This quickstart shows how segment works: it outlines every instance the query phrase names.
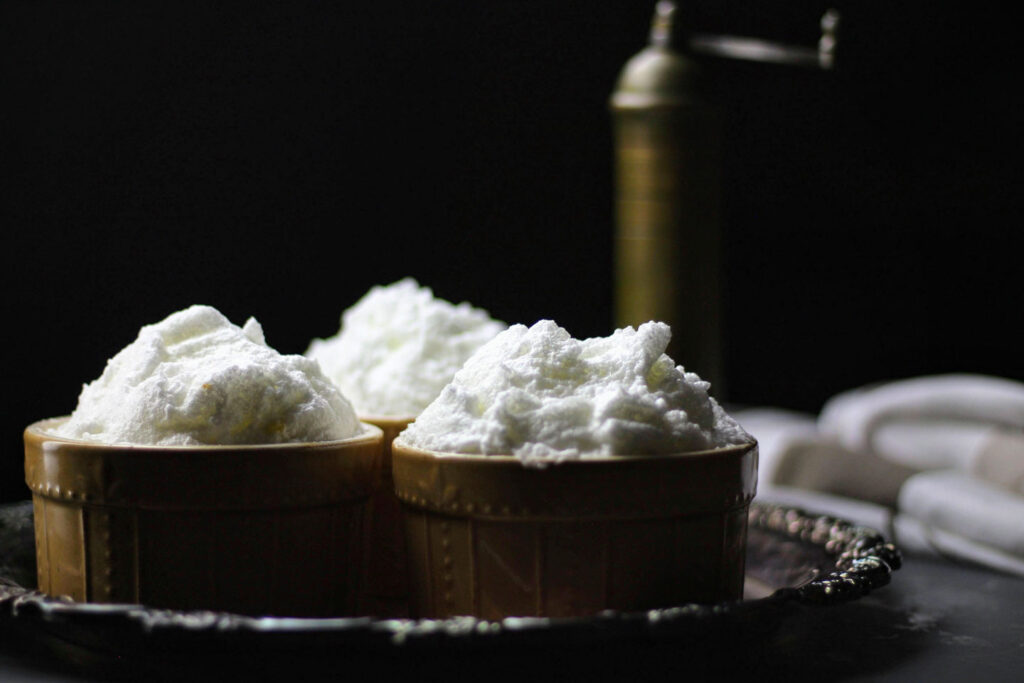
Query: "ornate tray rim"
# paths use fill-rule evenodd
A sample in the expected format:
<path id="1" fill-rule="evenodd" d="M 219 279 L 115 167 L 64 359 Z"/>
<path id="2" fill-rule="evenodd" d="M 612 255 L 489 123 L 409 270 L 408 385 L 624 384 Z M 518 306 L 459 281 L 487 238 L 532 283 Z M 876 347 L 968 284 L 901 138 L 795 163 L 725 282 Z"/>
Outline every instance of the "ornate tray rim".
<path id="1" fill-rule="evenodd" d="M 589 618 L 510 617 L 498 622 L 466 617 L 443 619 L 378 619 L 371 617 L 311 618 L 253 617 L 206 611 L 182 612 L 125 604 L 82 604 L 50 597 L 0 576 L 0 626 L 58 640 L 64 656 L 77 660 L 129 656 L 154 651 L 168 655 L 214 651 L 222 655 L 258 644 L 289 651 L 351 647 L 363 652 L 398 652 L 451 647 L 464 648 L 526 644 L 540 640 L 579 643 L 637 640 L 658 641 L 707 632 L 722 624 L 774 622 L 799 605 L 836 605 L 855 600 L 888 583 L 902 563 L 901 552 L 878 532 L 831 516 L 808 513 L 797 507 L 753 502 L 749 514 L 749 527 L 813 548 L 828 559 L 813 578 L 799 585 L 780 588 L 763 598 L 710 605 L 689 604 L 639 612 L 605 612 Z"/>

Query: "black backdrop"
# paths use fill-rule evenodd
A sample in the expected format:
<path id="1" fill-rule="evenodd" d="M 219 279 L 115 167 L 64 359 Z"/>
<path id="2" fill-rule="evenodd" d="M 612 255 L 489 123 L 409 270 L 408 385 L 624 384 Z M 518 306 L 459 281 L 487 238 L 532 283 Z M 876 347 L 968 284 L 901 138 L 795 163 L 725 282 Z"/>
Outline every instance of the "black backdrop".
<path id="1" fill-rule="evenodd" d="M 98 377 L 107 358 L 134 338 L 137 328 L 195 302 L 214 304 L 239 325 L 250 314 L 262 321 L 269 343 L 284 352 L 302 352 L 311 337 L 335 333 L 340 312 L 372 285 L 412 275 L 447 299 L 472 301 L 511 323 L 554 318 L 577 336 L 605 335 L 612 329 L 612 152 L 607 101 L 620 66 L 645 43 L 653 2 L 546 0 L 201 3 L 0 1 L 0 166 L 7 291 L 0 500 L 23 498 L 20 432 L 27 422 L 71 411 L 82 382 Z M 1019 228 L 1021 197 L 1011 171 L 1021 156 L 1011 22 L 979 10 L 836 2 L 844 16 L 836 72 L 706 60 L 726 115 L 726 370 L 731 402 L 816 410 L 829 395 L 853 385 L 925 373 L 967 370 L 1021 378 L 1021 259 L 1010 238 Z M 683 15 L 695 29 L 814 44 L 825 2 L 703 2 L 685 2 Z"/>

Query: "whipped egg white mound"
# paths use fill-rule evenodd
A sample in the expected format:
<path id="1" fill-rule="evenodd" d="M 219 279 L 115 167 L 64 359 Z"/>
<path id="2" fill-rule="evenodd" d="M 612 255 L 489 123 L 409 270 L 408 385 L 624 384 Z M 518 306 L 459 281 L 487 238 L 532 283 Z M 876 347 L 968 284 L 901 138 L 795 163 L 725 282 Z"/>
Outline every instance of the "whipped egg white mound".
<path id="1" fill-rule="evenodd" d="M 251 317 L 240 329 L 213 307 L 197 305 L 175 313 L 160 322 L 142 327 L 136 340 L 109 360 L 100 378 L 82 388 L 77 407 L 68 421 L 53 430 L 57 436 L 114 444 L 177 446 L 287 443 L 341 440 L 363 432 L 352 406 L 335 385 L 323 375 L 316 362 L 299 355 L 282 355 L 266 344 L 261 326 Z"/>
<path id="2" fill-rule="evenodd" d="M 398 437 L 400 442 L 422 449 L 461 454 L 514 455 L 530 466 L 565 460 L 616 455 L 645 455 L 683 453 L 749 443 L 753 440 L 708 394 L 710 384 L 677 365 L 665 352 L 672 334 L 668 325 L 656 321 L 617 330 L 609 337 L 577 340 L 551 320 L 542 320 L 531 327 L 515 324 L 479 349 L 411 426 Z"/>
<path id="3" fill-rule="evenodd" d="M 373 287 L 355 304 L 343 313 L 339 333 L 332 338 L 312 340 L 306 356 L 318 360 L 326 375 L 333 380 L 353 403 L 360 415 L 416 417 L 436 397 L 472 354 L 506 327 L 504 323 L 491 318 L 488 313 L 465 302 L 456 305 L 434 296 L 431 288 L 421 287 L 413 278 L 406 278 L 390 285 Z"/>

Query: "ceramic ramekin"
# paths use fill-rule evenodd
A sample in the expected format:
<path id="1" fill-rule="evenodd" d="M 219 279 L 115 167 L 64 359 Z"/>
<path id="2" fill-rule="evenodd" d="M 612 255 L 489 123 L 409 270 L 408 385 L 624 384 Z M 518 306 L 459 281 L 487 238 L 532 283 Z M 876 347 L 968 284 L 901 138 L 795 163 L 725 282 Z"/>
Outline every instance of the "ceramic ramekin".
<path id="1" fill-rule="evenodd" d="M 366 518 L 364 564 L 364 587 L 360 608 L 363 613 L 383 617 L 405 617 L 409 616 L 408 603 L 408 575 L 403 522 L 400 504 L 395 494 L 392 467 L 392 441 L 416 418 L 409 416 L 359 415 L 362 421 L 379 427 L 383 432 L 383 456 L 380 471 L 381 483 L 369 502 L 369 513 Z"/>
<path id="2" fill-rule="evenodd" d="M 757 443 L 678 455 L 618 456 L 561 462 L 539 469 L 526 467 L 512 456 L 469 456 L 425 451 L 405 445 L 400 438 L 393 443 L 393 469 L 396 492 L 404 507 L 408 548 L 412 614 L 423 618 L 469 615 L 490 619 L 518 616 L 566 617 L 591 615 L 604 610 L 639 610 L 691 603 L 710 603 L 742 599 L 748 506 L 756 491 Z"/>
<path id="3" fill-rule="evenodd" d="M 135 603 L 156 607 L 225 611 L 255 615 L 320 616 L 349 615 L 358 612 L 367 502 L 378 484 L 382 455 L 382 431 L 367 424 L 362 435 L 334 442 L 231 446 L 162 447 L 99 444 L 51 435 L 59 419 L 34 423 L 24 431 L 26 480 L 33 496 L 39 589 L 50 595 L 67 595 L 77 601 Z"/>

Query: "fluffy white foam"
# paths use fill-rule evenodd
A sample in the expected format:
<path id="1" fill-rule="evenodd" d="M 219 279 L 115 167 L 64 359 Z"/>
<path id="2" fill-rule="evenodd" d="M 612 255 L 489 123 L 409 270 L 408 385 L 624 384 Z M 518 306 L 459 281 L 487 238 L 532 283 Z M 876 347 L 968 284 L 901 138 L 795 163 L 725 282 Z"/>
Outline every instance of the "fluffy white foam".
<path id="1" fill-rule="evenodd" d="M 319 361 L 326 375 L 334 381 L 362 415 L 415 417 L 433 400 L 473 353 L 506 327 L 504 323 L 491 319 L 487 312 L 464 302 L 456 305 L 433 296 L 431 289 L 419 286 L 413 278 L 406 278 L 390 285 L 374 287 L 359 301 L 343 313 L 340 332 L 330 339 L 314 339 L 305 355 Z"/>
<path id="2" fill-rule="evenodd" d="M 298 355 L 283 355 L 266 345 L 261 326 L 251 317 L 241 329 L 210 306 L 192 306 L 155 324 L 142 327 L 136 340 L 110 359 L 100 378 L 84 386 L 72 417 L 54 432 L 62 436 L 108 443 L 153 445 L 248 444 L 342 440 L 363 431 L 350 403 L 322 373 L 315 362 Z"/>
<path id="3" fill-rule="evenodd" d="M 568 459 L 606 456 L 680 453 L 751 442 L 751 437 L 707 394 L 711 384 L 678 366 L 664 353 L 672 334 L 668 325 L 653 322 L 621 329 L 608 337 L 577 340 L 553 322 L 545 319 L 529 328 L 516 324 L 493 339 L 472 356 L 439 395 L 398 438 L 413 447 L 464 454 L 513 454 L 529 465 Z"/>

